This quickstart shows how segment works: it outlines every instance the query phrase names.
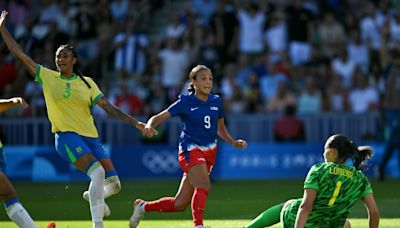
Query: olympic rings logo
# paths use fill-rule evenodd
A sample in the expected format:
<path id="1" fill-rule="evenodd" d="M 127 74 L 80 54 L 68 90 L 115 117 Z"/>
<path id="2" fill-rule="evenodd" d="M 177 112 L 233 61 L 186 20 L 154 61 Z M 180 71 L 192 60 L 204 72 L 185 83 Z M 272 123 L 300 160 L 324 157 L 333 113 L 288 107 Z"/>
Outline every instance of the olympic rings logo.
<path id="1" fill-rule="evenodd" d="M 178 171 L 180 167 L 175 154 L 167 150 L 162 150 L 157 152 L 153 150 L 149 150 L 144 153 L 142 157 L 142 161 L 143 165 L 147 168 L 154 174 L 159 174 L 163 173 L 172 174 Z"/>

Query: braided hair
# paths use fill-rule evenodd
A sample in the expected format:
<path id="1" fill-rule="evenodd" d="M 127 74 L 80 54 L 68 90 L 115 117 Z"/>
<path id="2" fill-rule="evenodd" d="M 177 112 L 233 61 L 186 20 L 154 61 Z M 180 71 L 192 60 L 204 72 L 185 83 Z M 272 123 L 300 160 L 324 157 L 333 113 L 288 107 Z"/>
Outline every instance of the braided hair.
<path id="1" fill-rule="evenodd" d="M 91 87 L 90 85 L 84 77 L 80 70 L 79 71 L 78 61 L 76 61 L 76 62 L 73 66 L 73 73 L 77 74 L 81 79 L 86 84 L 89 89 L 91 89 Z M 77 51 L 76 51 L 75 47 L 70 44 L 66 44 L 64 45 L 60 45 L 58 49 L 64 49 L 69 50 L 72 54 L 74 58 L 78 59 Z"/>
<path id="2" fill-rule="evenodd" d="M 363 167 L 367 164 L 363 164 L 363 161 L 370 158 L 371 157 L 373 153 L 372 149 L 368 146 L 359 146 L 354 142 L 350 140 L 345 136 L 340 134 L 338 134 L 330 137 L 330 141 L 328 145 L 329 148 L 332 148 L 337 149 L 338 153 L 338 159 L 345 161 L 350 157 L 352 158 L 355 168 L 359 170 L 365 168 Z"/>
<path id="3" fill-rule="evenodd" d="M 190 72 L 189 77 L 190 82 L 191 80 L 188 90 L 190 93 L 194 93 L 195 92 L 195 88 L 192 82 L 192 80 L 196 80 L 196 77 L 199 72 L 203 70 L 206 70 L 211 71 L 210 68 L 207 67 L 203 65 L 198 65 L 194 67 Z"/>

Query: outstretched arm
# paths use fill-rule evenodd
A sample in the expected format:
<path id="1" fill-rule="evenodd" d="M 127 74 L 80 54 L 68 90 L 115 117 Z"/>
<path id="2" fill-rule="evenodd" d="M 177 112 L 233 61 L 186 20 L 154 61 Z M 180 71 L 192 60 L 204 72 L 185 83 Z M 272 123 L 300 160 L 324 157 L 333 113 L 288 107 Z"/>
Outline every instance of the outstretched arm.
<path id="1" fill-rule="evenodd" d="M 245 148 L 247 147 L 247 143 L 246 141 L 241 139 L 237 140 L 234 140 L 229 133 L 225 126 L 224 119 L 225 118 L 220 118 L 218 121 L 218 127 L 217 132 L 220 137 L 228 143 L 237 148 Z"/>
<path id="2" fill-rule="evenodd" d="M 146 125 L 143 132 L 147 137 L 152 137 L 152 136 L 157 134 L 157 132 L 153 129 L 157 126 L 162 122 L 171 117 L 171 115 L 168 110 L 165 110 L 151 117 L 146 124 Z"/>
<path id="3" fill-rule="evenodd" d="M 23 52 L 21 48 L 9 33 L 6 27 L 6 18 L 8 14 L 8 12 L 4 10 L 1 12 L 0 21 L 0 32 L 5 44 L 13 55 L 16 58 L 25 66 L 30 74 L 34 77 L 35 77 L 36 70 L 36 66 L 37 64 L 28 56 Z"/>
<path id="4" fill-rule="evenodd" d="M 98 102 L 97 104 L 110 116 L 112 117 L 123 121 L 134 126 L 135 127 L 140 130 L 143 131 L 145 125 L 144 123 L 139 121 L 133 117 L 120 110 L 119 108 L 108 102 L 108 100 L 104 97 L 102 97 Z"/>
<path id="5" fill-rule="evenodd" d="M 317 191 L 313 189 L 305 189 L 304 192 L 303 196 L 303 200 L 298 210 L 297 216 L 296 217 L 295 228 L 304 228 L 310 214 L 313 208 L 313 205 L 316 197 Z"/>
<path id="6" fill-rule="evenodd" d="M 28 106 L 28 105 L 24 99 L 20 97 L 13 97 L 15 98 L 5 99 L 0 99 L 0 112 L 2 112 L 6 110 L 15 105 L 19 105 L 23 108 L 27 108 Z"/>
<path id="7" fill-rule="evenodd" d="M 379 225 L 379 221 L 380 217 L 378 208 L 374 199 L 373 194 L 367 194 L 363 199 L 365 205 L 367 209 L 368 213 L 369 227 L 372 228 L 377 228 Z"/>

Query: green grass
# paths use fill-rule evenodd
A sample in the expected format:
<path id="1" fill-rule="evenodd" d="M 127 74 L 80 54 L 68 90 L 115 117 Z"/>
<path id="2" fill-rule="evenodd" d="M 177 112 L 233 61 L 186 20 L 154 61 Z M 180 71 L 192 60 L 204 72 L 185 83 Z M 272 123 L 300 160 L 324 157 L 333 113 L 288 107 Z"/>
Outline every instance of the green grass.
<path id="1" fill-rule="evenodd" d="M 239 227 L 249 221 L 268 207 L 292 198 L 302 197 L 302 180 L 266 180 L 264 181 L 217 181 L 213 183 L 213 188 L 209 195 L 205 217 L 205 224 L 214 227 Z M 20 200 L 35 220 L 45 222 L 39 223 L 43 228 L 48 221 L 53 220 L 57 221 L 58 227 L 86 227 L 90 227 L 90 215 L 88 203 L 82 199 L 82 192 L 87 189 L 88 183 L 44 183 L 14 182 L 14 186 L 18 192 Z M 131 203 L 137 198 L 148 200 L 157 199 L 163 196 L 173 196 L 179 184 L 179 180 L 128 181 L 122 180 L 122 191 L 117 195 L 106 200 L 112 210 L 111 216 L 107 218 L 106 227 L 127 227 L 127 221 L 132 212 Z M 385 182 L 372 182 L 376 199 L 383 219 L 380 227 L 400 227 L 400 197 L 399 193 L 400 185 L 399 179 Z M 191 227 L 191 219 L 190 208 L 184 212 L 178 213 L 147 213 L 141 227 Z M 358 203 L 353 210 L 350 217 L 354 227 L 367 227 L 367 218 L 365 210 L 362 204 Z M 15 227 L 4 221 L 8 221 L 4 209 L 0 209 L 0 228 L 7 227 Z M 78 222 L 82 220 L 88 222 Z"/>
<path id="2" fill-rule="evenodd" d="M 193 226 L 190 220 L 145 220 L 140 223 L 139 227 L 152 228 L 185 228 Z M 210 226 L 212 228 L 237 228 L 242 227 L 250 220 L 208 220 L 206 225 Z M 91 227 L 91 221 L 56 221 L 57 228 L 68 228 L 87 227 Z M 400 224 L 400 219 L 382 219 L 380 222 L 380 228 L 398 228 Z M 128 227 L 128 222 L 125 220 L 114 220 L 110 221 L 105 221 L 105 227 L 110 228 L 115 228 Z M 354 218 L 350 220 L 353 228 L 363 228 L 368 227 L 367 219 L 356 219 Z M 17 228 L 17 226 L 10 222 L 0 222 L 0 228 Z M 46 221 L 39 221 L 38 224 L 40 228 L 45 228 L 48 222 Z M 271 227 L 274 228 L 280 228 L 280 224 L 277 224 Z"/>

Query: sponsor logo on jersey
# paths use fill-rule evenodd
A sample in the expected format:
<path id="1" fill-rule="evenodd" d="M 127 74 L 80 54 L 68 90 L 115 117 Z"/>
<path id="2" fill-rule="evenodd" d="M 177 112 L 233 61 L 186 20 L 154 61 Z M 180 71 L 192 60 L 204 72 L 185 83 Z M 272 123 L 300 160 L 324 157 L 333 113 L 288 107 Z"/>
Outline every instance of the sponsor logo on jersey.
<path id="1" fill-rule="evenodd" d="M 213 110 L 218 111 L 218 107 L 214 106 L 212 106 L 211 105 L 210 110 Z"/>
<path id="2" fill-rule="evenodd" d="M 195 108 L 190 108 L 191 111 L 194 111 L 198 109 L 200 107 L 193 107 Z"/>

